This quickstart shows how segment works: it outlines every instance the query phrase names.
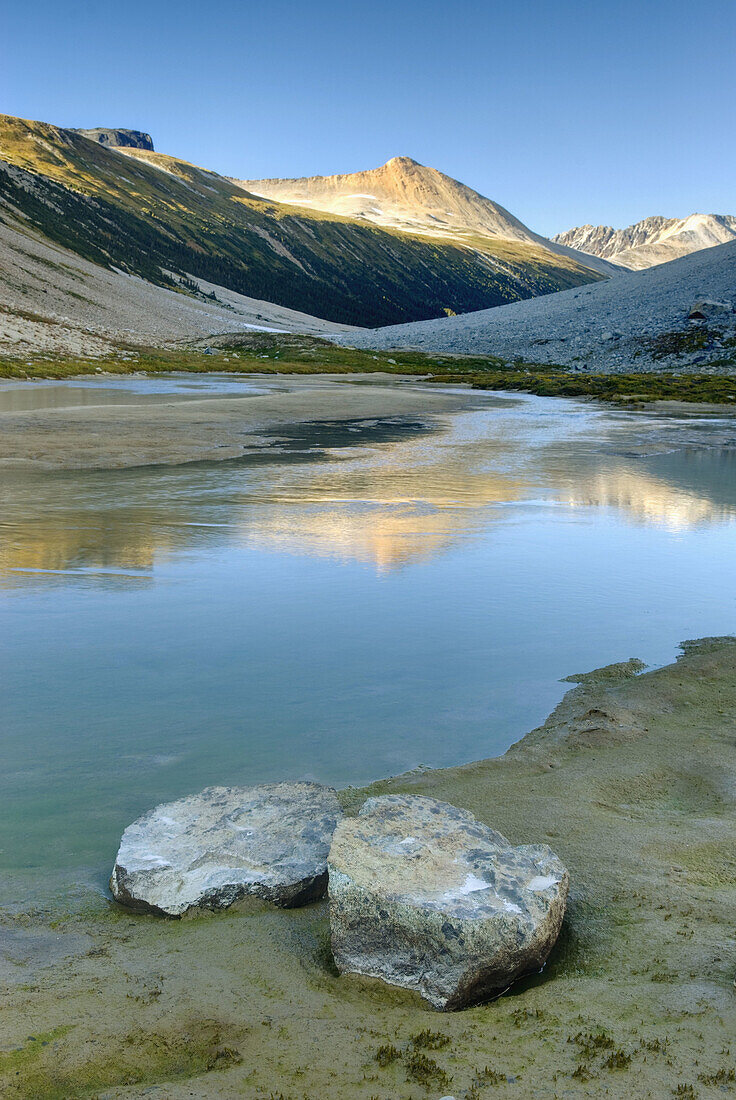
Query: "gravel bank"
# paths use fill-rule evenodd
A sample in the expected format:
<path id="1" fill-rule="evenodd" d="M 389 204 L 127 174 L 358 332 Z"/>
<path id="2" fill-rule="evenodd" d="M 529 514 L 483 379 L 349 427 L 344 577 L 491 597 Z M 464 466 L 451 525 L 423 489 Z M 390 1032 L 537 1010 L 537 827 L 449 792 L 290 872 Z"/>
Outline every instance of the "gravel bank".
<path id="1" fill-rule="evenodd" d="M 574 367 L 583 370 L 621 372 L 672 369 L 707 369 L 707 360 L 697 354 L 654 361 L 642 352 L 641 337 L 651 338 L 687 327 L 687 314 L 698 298 L 736 301 L 736 242 L 730 242 L 650 269 L 619 275 L 607 281 L 470 314 L 331 337 L 334 341 L 358 348 L 415 349 L 430 353 L 485 354 Z"/>
<path id="2" fill-rule="evenodd" d="M 141 403 L 132 396 L 129 404 L 0 411 L 0 469 L 26 467 L 66 469 L 116 468 L 238 458 L 272 445 L 283 427 L 318 422 L 328 413 L 331 422 L 392 417 L 440 416 L 474 406 L 471 391 L 457 392 L 411 384 L 398 385 L 395 380 L 363 375 L 358 383 L 346 382 L 342 376 L 284 376 L 263 380 L 263 393 L 188 399 L 173 396 L 165 402 Z"/>

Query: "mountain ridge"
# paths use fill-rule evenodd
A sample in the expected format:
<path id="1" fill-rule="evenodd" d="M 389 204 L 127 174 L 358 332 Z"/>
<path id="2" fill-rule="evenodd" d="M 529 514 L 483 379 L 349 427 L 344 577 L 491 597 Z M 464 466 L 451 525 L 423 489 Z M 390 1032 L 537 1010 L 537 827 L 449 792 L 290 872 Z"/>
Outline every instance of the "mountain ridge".
<path id="1" fill-rule="evenodd" d="M 564 244 L 548 240 L 530 229 L 506 208 L 439 170 L 422 164 L 410 156 L 396 156 L 377 168 L 337 175 L 279 179 L 271 178 L 233 180 L 249 193 L 284 203 L 359 218 L 380 226 L 442 239 L 475 242 L 479 239 L 504 240 L 541 247 L 590 267 L 601 275 L 617 274 L 619 267 L 602 258 L 576 252 Z"/>
<path id="2" fill-rule="evenodd" d="M 736 217 L 729 215 L 693 214 L 683 219 L 651 216 L 622 229 L 602 225 L 596 226 L 588 224 L 576 227 L 552 238 L 553 242 L 572 247 L 580 252 L 611 260 L 631 270 L 638 270 L 666 262 L 697 251 L 736 239 Z"/>
<path id="3" fill-rule="evenodd" d="M 383 228 L 338 215 L 289 206 L 251 195 L 222 175 L 168 155 L 135 147 L 108 147 L 75 131 L 50 124 L 0 115 L 0 217 L 25 220 L 29 227 L 86 260 L 179 292 L 187 280 L 203 281 L 234 293 L 344 325 L 373 326 L 470 311 L 595 280 L 596 274 L 578 262 L 525 242 L 441 241 Z"/>

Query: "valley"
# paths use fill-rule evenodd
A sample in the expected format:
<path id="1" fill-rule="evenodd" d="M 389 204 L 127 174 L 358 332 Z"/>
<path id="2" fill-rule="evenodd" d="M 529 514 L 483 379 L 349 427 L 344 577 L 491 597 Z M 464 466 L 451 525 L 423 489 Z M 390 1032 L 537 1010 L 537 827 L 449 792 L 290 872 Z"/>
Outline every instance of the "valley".
<path id="1" fill-rule="evenodd" d="M 323 319 L 330 324 L 371 326 L 464 312 L 599 279 L 599 274 L 570 255 L 532 241 L 431 239 L 335 214 L 289 206 L 255 196 L 219 174 L 148 149 L 109 146 L 52 125 L 0 116 L 0 207 L 4 232 L 31 238 L 26 250 L 34 252 L 38 235 L 102 271 L 117 271 L 181 295 L 183 313 L 189 296 L 215 305 L 211 331 L 231 327 L 221 316 L 233 293 Z M 4 293 L 14 297 L 13 312 L 38 312 L 47 323 L 61 320 L 84 325 L 84 299 L 66 299 L 67 319 L 44 309 L 44 302 L 25 303 L 25 289 L 11 265 L 0 270 Z M 112 318 L 99 318 L 100 336 L 115 323 L 115 305 L 111 302 Z M 175 339 L 178 326 L 170 324 L 167 335 Z"/>
<path id="2" fill-rule="evenodd" d="M 547 238 L 499 202 L 435 167 L 389 150 L 419 150 L 550 225 L 582 220 L 589 203 L 619 225 L 632 217 L 625 164 L 633 142 L 629 117 L 619 165 L 605 99 L 621 82 L 600 49 L 559 40 L 543 82 L 532 20 L 505 60 L 501 10 L 467 23 L 427 9 L 428 43 L 416 23 L 389 72 L 403 13 L 342 12 L 302 36 L 299 12 L 207 13 L 206 25 L 184 8 L 157 42 L 155 2 L 133 47 L 103 31 L 84 77 L 100 90 L 97 63 L 114 73 L 123 110 L 65 108 L 67 72 L 49 100 L 65 125 L 0 114 L 0 635 L 5 641 L 0 689 L 0 1095 L 19 1100 L 478 1100 L 544 1097 L 708 1100 L 736 1089 L 734 971 L 736 638 L 733 569 L 736 522 L 736 217 L 645 218 L 623 229 L 585 224 Z M 367 800 L 395 794 L 443 800 L 443 833 L 387 816 L 364 830 L 372 876 L 362 880 L 350 840 L 336 865 L 337 827 L 349 833 Z M 297 827 L 289 800 L 277 804 L 278 853 L 252 804 L 271 783 L 320 790 L 331 813 Z M 181 902 L 174 799 L 194 804 L 181 865 L 197 887 Z M 556 891 L 542 952 L 522 956 L 551 887 Z M 444 100 L 468 63 L 483 68 L 478 93 Z M 643 15 L 615 57 L 637 56 Z M 444 849 L 461 817 L 473 844 Z M 431 971 L 437 990 L 432 1004 L 415 992 Z M 665 192 L 662 164 L 642 202 Z M 410 81 L 420 63 L 430 66 L 422 91 Z M 369 115 L 356 110 L 362 70 Z M 355 908 L 335 917 L 338 889 Z M 366 65 L 373 23 L 381 43 Z"/>

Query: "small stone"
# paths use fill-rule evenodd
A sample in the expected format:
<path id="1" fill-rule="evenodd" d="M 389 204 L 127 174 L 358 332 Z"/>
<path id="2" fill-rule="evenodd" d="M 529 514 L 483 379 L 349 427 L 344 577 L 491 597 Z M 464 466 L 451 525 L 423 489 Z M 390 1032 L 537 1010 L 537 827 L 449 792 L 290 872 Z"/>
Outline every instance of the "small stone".
<path id="1" fill-rule="evenodd" d="M 315 783 L 297 782 L 244 787 L 211 787 L 198 794 L 156 807 L 125 829 L 109 884 L 115 899 L 133 909 L 175 917 L 200 909 L 221 910 L 250 894 L 286 908 L 303 905 L 324 895 L 327 887 L 327 858 L 334 830 L 342 812 L 334 790 Z"/>
<path id="2" fill-rule="evenodd" d="M 425 797 L 390 795 L 368 800 L 356 818 L 343 819 L 336 830 L 329 856 L 329 895 L 333 954 L 339 971 L 371 976 L 420 993 L 436 1008 L 452 1011 L 500 994 L 521 975 L 540 970 L 557 938 L 564 914 L 569 881 L 566 868 L 547 845 L 512 847 L 503 836 L 475 819 L 468 811 Z"/>

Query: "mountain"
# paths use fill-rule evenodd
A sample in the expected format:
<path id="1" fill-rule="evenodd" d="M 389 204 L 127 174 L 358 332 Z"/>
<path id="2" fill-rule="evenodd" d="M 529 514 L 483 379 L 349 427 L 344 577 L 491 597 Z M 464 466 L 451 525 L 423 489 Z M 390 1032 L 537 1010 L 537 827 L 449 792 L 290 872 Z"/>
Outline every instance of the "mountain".
<path id="1" fill-rule="evenodd" d="M 626 228 L 617 230 L 611 227 L 586 225 L 569 230 L 552 238 L 553 242 L 599 258 L 607 259 L 629 269 L 640 269 L 667 262 L 673 259 L 732 240 L 736 237 L 736 217 L 728 215 L 706 215 L 694 214 L 684 219 L 668 219 L 660 216 L 650 217 Z"/>
<path id="2" fill-rule="evenodd" d="M 383 228 L 360 219 L 264 200 L 219 174 L 145 148 L 126 146 L 109 147 L 76 132 L 45 123 L 0 116 L 0 217 L 98 266 L 136 276 L 171 291 L 187 292 L 199 282 L 341 324 L 367 326 L 384 325 L 469 311 L 589 282 L 601 277 L 572 257 L 526 241 L 440 239 Z"/>
<path id="3" fill-rule="evenodd" d="M 4 214 L 0 221 L 0 357 L 33 354 L 89 357 L 112 353 L 127 345 L 158 346 L 197 339 L 217 339 L 212 334 L 240 333 L 253 329 L 318 335 L 341 330 L 341 326 L 269 303 L 246 297 L 207 282 L 188 278 L 178 292 L 91 262 L 34 231 L 24 220 Z"/>
<path id="4" fill-rule="evenodd" d="M 658 369 L 691 365 L 732 365 L 736 338 L 736 240 L 640 271 L 629 271 L 613 279 L 547 296 L 482 311 L 463 317 L 452 317 L 329 338 L 359 348 L 388 349 L 414 349 L 431 353 L 496 355 L 509 360 L 520 358 L 533 362 L 566 365 L 582 370 L 625 371 L 651 369 L 654 355 Z M 713 315 L 712 325 L 702 327 L 688 322 L 695 302 L 710 299 L 707 312 Z"/>
<path id="5" fill-rule="evenodd" d="M 540 247 L 568 257 L 606 275 L 616 274 L 616 265 L 576 252 L 565 245 L 550 241 L 533 232 L 506 209 L 460 182 L 433 168 L 422 165 L 410 157 L 398 156 L 379 168 L 350 174 L 289 179 L 234 180 L 248 192 L 285 203 L 346 216 L 404 232 L 477 245 L 479 240 L 508 241 Z"/>

